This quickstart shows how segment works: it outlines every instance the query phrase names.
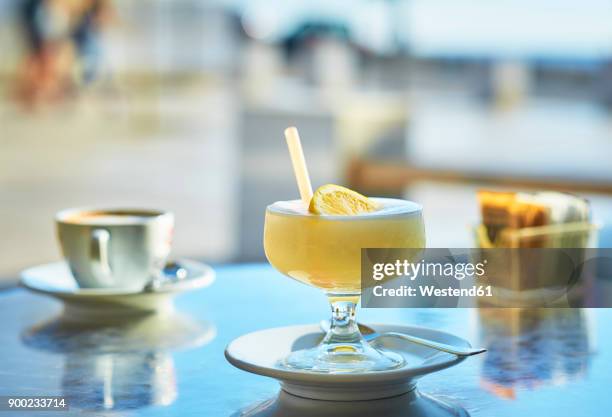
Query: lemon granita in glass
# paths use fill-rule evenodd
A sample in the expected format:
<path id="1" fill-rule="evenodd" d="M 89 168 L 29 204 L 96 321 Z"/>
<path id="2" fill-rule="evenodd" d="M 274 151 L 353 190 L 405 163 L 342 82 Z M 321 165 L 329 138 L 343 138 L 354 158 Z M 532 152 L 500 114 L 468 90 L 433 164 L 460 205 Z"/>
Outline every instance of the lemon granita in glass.
<path id="1" fill-rule="evenodd" d="M 265 252 L 270 263 L 281 272 L 297 280 L 322 289 L 329 294 L 360 295 L 361 248 L 421 248 L 425 246 L 425 235 L 420 205 L 412 202 L 398 199 L 378 198 L 370 199 L 346 188 L 334 185 L 326 185 L 315 191 L 308 212 L 299 200 L 277 202 L 269 206 L 266 212 L 266 224 L 264 236 Z"/>

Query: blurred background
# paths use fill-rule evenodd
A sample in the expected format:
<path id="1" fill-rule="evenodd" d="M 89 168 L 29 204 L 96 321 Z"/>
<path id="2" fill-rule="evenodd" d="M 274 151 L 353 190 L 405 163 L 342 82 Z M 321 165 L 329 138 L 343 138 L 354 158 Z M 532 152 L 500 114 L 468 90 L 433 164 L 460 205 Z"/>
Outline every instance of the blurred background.
<path id="1" fill-rule="evenodd" d="M 261 240 L 265 205 L 277 200 L 298 198 L 282 131 L 295 124 L 300 130 L 314 186 L 334 181 L 371 195 L 404 196 L 424 205 L 429 247 L 472 247 L 470 228 L 480 218 L 474 193 L 478 188 L 547 189 L 571 191 L 591 199 L 595 221 L 601 223 L 600 246 L 612 244 L 612 44 L 612 3 L 608 0 L 323 0 L 248 1 L 142 0 L 134 3 L 105 0 L 2 0 L 0 10 L 0 286 L 15 284 L 20 269 L 59 258 L 52 217 L 61 208 L 80 206 L 151 206 L 175 211 L 177 219 L 173 256 L 220 262 L 264 261 Z"/>

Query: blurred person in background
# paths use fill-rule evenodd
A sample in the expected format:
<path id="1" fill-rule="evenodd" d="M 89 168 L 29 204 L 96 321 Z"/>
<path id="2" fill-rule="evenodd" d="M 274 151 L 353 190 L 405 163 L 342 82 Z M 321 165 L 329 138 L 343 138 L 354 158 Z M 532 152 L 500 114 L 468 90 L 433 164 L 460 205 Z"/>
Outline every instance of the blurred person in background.
<path id="1" fill-rule="evenodd" d="M 18 77 L 17 90 L 17 97 L 26 108 L 33 109 L 46 102 L 61 100 L 74 93 L 79 83 L 88 83 L 95 79 L 101 58 L 100 37 L 102 31 L 113 19 L 115 15 L 110 0 L 24 0 L 21 6 L 20 15 L 27 47 L 26 56 Z"/>

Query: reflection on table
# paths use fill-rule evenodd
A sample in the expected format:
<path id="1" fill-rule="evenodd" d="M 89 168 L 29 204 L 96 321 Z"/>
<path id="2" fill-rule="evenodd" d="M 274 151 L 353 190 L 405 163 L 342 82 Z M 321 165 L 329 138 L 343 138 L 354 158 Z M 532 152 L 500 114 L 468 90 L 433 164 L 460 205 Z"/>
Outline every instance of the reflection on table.
<path id="1" fill-rule="evenodd" d="M 217 335 L 213 324 L 198 321 L 186 315 L 172 313 L 146 316 L 126 320 L 124 318 L 101 322 L 81 322 L 70 316 L 62 315 L 49 321 L 32 327 L 23 332 L 22 339 L 27 346 L 44 351 L 64 355 L 64 364 L 62 382 L 62 392 L 71 407 L 87 410 L 119 410 L 136 409 L 151 405 L 164 406 L 174 402 L 178 394 L 176 370 L 171 352 L 176 349 L 193 348 L 210 342 Z"/>
<path id="2" fill-rule="evenodd" d="M 488 351 L 484 359 L 481 375 L 481 384 L 487 390 L 502 398 L 517 399 L 516 387 L 532 389 L 544 385 L 560 385 L 585 376 L 589 370 L 590 354 L 593 350 L 588 327 L 588 310 L 578 309 L 527 309 L 510 308 L 506 309 L 478 309 L 481 339 Z"/>

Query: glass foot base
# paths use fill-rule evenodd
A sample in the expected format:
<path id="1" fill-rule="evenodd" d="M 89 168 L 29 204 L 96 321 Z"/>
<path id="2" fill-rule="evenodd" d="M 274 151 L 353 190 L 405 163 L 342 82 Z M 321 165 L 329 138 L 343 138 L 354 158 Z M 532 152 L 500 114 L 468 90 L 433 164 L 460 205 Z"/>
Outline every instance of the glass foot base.
<path id="1" fill-rule="evenodd" d="M 397 368 L 406 363 L 402 355 L 393 352 L 376 350 L 363 339 L 355 343 L 325 343 L 313 348 L 295 351 L 282 361 L 280 365 L 285 368 L 295 370 L 300 370 L 321 373 L 357 373 L 383 371 Z"/>

